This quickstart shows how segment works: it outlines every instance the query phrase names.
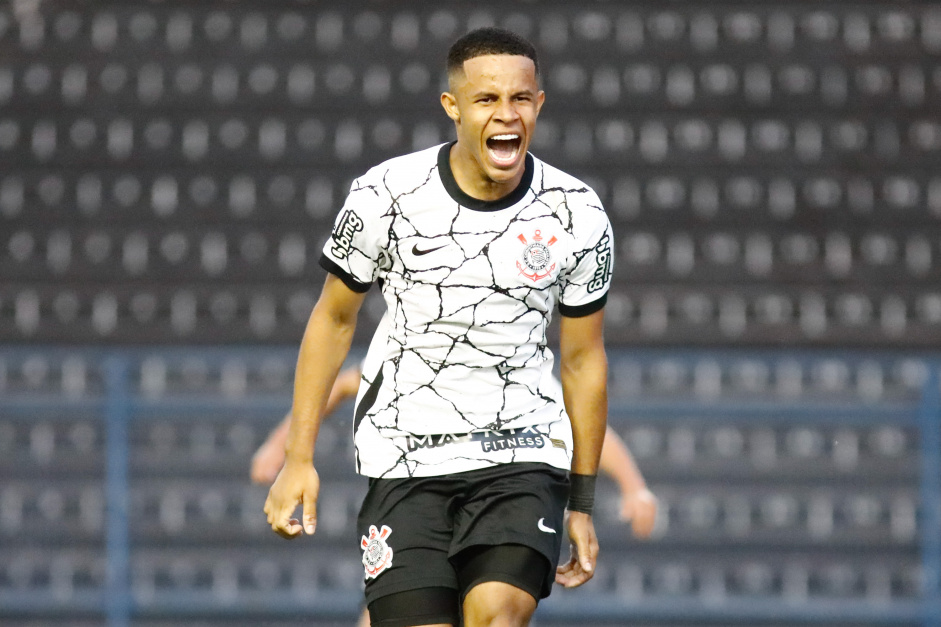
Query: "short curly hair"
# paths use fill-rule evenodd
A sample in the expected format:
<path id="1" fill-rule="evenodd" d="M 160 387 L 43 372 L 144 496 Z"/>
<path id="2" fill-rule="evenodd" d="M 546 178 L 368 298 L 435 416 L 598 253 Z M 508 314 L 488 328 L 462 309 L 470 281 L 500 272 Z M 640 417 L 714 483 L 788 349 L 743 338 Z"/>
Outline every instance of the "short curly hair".
<path id="1" fill-rule="evenodd" d="M 469 32 L 454 42 L 449 50 L 447 58 L 447 71 L 449 76 L 454 72 L 463 70 L 463 65 L 465 61 L 481 56 L 495 54 L 518 55 L 530 58 L 534 62 L 537 78 L 539 74 L 539 64 L 536 51 L 533 45 L 523 37 L 511 31 L 493 27 L 484 27 Z"/>

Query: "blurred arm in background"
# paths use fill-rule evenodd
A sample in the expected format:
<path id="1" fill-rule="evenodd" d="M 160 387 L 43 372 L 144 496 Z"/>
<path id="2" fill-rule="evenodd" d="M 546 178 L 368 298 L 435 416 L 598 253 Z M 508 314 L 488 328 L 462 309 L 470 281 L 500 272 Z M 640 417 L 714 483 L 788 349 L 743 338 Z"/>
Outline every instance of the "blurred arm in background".
<path id="1" fill-rule="evenodd" d="M 271 432 L 268 437 L 252 457 L 250 472 L 251 479 L 254 483 L 268 485 L 274 481 L 284 462 L 285 456 L 285 444 L 290 424 L 291 414 L 289 410 L 281 422 Z M 361 378 L 361 369 L 358 365 L 347 368 L 340 372 L 331 391 L 324 409 L 324 416 L 329 416 L 346 400 L 356 396 Z"/>

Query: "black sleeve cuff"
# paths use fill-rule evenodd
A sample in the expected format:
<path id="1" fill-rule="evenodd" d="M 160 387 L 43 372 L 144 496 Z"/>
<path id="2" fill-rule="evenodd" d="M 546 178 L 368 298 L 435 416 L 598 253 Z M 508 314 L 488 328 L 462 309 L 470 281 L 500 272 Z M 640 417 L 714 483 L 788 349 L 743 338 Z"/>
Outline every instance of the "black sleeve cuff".
<path id="1" fill-rule="evenodd" d="M 351 290 L 358 293 L 365 293 L 371 288 L 371 283 L 363 283 L 358 281 L 326 255 L 322 254 L 319 260 L 319 264 L 323 269 L 339 278 Z"/>
<path id="2" fill-rule="evenodd" d="M 594 313 L 602 309 L 606 303 L 608 295 L 606 291 L 598 300 L 586 304 L 575 306 L 569 306 L 559 303 L 559 311 L 561 315 L 572 318 L 583 317 Z"/>

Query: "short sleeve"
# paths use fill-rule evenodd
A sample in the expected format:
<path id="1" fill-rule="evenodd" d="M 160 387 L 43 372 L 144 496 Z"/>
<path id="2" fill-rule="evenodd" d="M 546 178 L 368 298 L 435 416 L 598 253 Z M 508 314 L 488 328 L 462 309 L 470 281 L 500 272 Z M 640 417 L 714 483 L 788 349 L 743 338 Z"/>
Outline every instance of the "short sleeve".
<path id="1" fill-rule="evenodd" d="M 383 202 L 382 193 L 375 187 L 358 178 L 353 184 L 347 199 L 337 217 L 330 237 L 325 244 L 320 260 L 321 267 L 340 278 L 351 290 L 361 293 L 367 292 L 376 278 L 384 248 L 381 233 L 381 216 L 388 204 Z"/>
<path id="2" fill-rule="evenodd" d="M 594 313 L 605 306 L 612 275 L 614 258 L 613 253 L 613 232 L 606 214 L 598 207 L 585 207 L 581 216 L 575 216 L 583 220 L 575 222 L 576 247 L 571 264 L 563 279 L 560 290 L 559 312 L 568 317 L 581 317 Z"/>

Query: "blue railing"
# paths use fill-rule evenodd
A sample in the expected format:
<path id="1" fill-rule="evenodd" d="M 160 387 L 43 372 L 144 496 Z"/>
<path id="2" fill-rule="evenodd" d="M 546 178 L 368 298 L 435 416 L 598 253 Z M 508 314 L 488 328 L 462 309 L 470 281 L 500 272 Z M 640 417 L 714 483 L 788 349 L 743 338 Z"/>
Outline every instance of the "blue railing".
<path id="1" fill-rule="evenodd" d="M 587 591 L 573 595 L 555 594 L 539 608 L 542 621 L 669 620 L 694 623 L 698 620 L 741 624 L 775 619 L 798 624 L 854 623 L 876 625 L 915 625 L 941 627 L 941 396 L 938 385 L 941 359 L 920 355 L 909 357 L 925 367 L 920 393 L 877 401 L 820 395 L 783 400 L 775 395 L 697 399 L 689 395 L 612 395 L 611 414 L 621 418 L 639 415 L 667 418 L 679 415 L 760 417 L 785 422 L 820 416 L 826 421 L 853 424 L 881 423 L 916 426 L 920 440 L 918 540 L 922 574 L 921 598 L 872 602 L 811 599 L 798 604 L 775 598 L 728 599 L 721 604 L 693 598 L 684 599 L 628 601 Z M 28 355 L 43 355 L 52 363 L 66 355 L 81 355 L 99 375 L 103 390 L 71 398 L 19 388 L 10 383 L 0 397 L 0 413 L 81 409 L 101 417 L 105 425 L 105 461 L 106 531 L 104 541 L 107 573 L 103 590 L 81 593 L 59 601 L 28 591 L 0 590 L 0 617 L 79 613 L 103 615 L 110 627 L 128 627 L 141 611 L 131 588 L 133 547 L 130 510 L 130 425 L 160 411 L 236 408 L 270 416 L 284 410 L 287 402 L 283 392 L 227 394 L 214 392 L 143 394 L 139 377 L 142 360 L 156 356 L 171 363 L 195 352 L 215 365 L 234 358 L 256 363 L 263 354 L 293 363 L 295 349 L 187 349 L 144 350 L 52 349 L 22 348 L 0 349 L 0 359 L 12 364 Z M 194 593 L 160 596 L 146 611 L 166 616 L 294 615 L 305 612 L 324 618 L 354 616 L 358 610 L 361 596 L 356 591 L 308 600 L 279 591 L 242 595 L 223 601 Z M 741 359 L 780 360 L 777 352 L 712 354 L 692 351 L 611 351 L 611 361 L 636 360 L 641 364 L 666 358 L 689 364 L 707 357 L 721 363 Z M 898 355 L 840 355 L 847 361 L 897 359 Z M 826 359 L 827 353 L 790 354 L 796 360 Z"/>

